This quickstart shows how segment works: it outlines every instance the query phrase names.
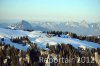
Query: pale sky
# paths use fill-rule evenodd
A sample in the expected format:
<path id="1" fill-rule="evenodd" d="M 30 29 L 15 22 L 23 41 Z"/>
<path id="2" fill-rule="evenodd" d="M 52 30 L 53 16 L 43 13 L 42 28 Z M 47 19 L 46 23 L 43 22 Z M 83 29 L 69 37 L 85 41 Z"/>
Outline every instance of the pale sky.
<path id="1" fill-rule="evenodd" d="M 0 0 L 0 20 L 7 19 L 5 20 L 9 19 L 8 20 L 14 19 L 18 19 L 22 20 L 23 19 L 37 21 L 35 20 L 40 21 L 66 21 L 70 20 L 74 21 L 74 20 L 78 21 L 82 20 L 93 21 L 100 21 L 100 0 Z"/>

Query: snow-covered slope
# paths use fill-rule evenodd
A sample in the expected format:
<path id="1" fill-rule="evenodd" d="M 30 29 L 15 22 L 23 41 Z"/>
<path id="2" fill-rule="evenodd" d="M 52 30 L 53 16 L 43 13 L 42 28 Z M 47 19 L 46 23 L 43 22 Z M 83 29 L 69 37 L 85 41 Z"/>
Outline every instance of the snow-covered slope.
<path id="1" fill-rule="evenodd" d="M 34 31 L 30 32 L 21 30 L 14 30 L 8 29 L 0 28 L 0 38 L 3 38 L 3 36 L 5 40 L 3 41 L 6 43 L 11 45 L 12 46 L 13 45 L 17 48 L 23 50 L 27 50 L 28 46 L 29 45 L 23 46 L 20 44 L 14 43 L 10 41 L 10 38 L 13 37 L 24 36 L 28 36 L 31 42 L 39 44 L 38 45 L 38 47 L 42 48 L 46 48 L 45 47 L 48 42 L 50 45 L 54 45 L 58 43 L 61 43 L 70 44 L 77 48 L 78 47 L 82 47 L 87 48 L 85 47 L 90 48 L 95 48 L 99 47 L 100 49 L 100 44 L 95 43 L 86 41 L 82 41 L 77 39 L 71 38 L 69 36 L 65 35 L 67 37 L 63 37 L 63 34 L 62 37 L 53 36 L 49 37 L 46 33 L 42 33 L 42 31 Z"/>
<path id="2" fill-rule="evenodd" d="M 27 32 L 26 31 L 18 30 L 14 30 L 8 29 L 0 28 L 0 36 L 8 38 L 21 36 L 26 36 L 27 34 Z"/>
<path id="3" fill-rule="evenodd" d="M 48 42 L 50 45 L 54 45 L 58 43 L 61 43 L 70 44 L 77 48 L 80 47 L 84 47 L 82 46 L 89 48 L 95 48 L 100 47 L 100 45 L 96 43 L 85 41 L 83 41 L 76 39 L 68 37 L 64 38 L 66 37 L 59 37 L 55 36 L 51 37 L 48 37 L 47 34 L 42 33 L 38 31 L 34 31 L 32 32 L 27 36 L 29 36 L 35 39 L 33 40 L 34 39 L 30 40 L 35 43 L 38 43 L 40 46 L 45 47 L 45 46 Z"/>
<path id="4" fill-rule="evenodd" d="M 5 44 L 10 44 L 10 45 L 22 50 L 27 50 L 28 46 L 29 45 L 23 46 L 20 44 L 14 43 L 10 41 L 10 38 L 13 37 L 23 36 L 27 36 L 27 32 L 20 30 L 14 30 L 8 29 L 0 28 L 0 38 L 4 38 L 4 41 L 3 42 L 7 43 Z"/>

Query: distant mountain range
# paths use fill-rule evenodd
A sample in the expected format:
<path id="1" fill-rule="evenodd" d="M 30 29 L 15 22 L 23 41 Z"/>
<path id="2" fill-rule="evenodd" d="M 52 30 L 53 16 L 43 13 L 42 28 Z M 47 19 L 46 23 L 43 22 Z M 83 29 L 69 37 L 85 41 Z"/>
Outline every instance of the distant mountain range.
<path id="1" fill-rule="evenodd" d="M 46 29 L 44 29 L 45 31 L 51 30 L 60 31 L 64 31 L 65 32 L 66 31 L 75 33 L 79 35 L 100 35 L 100 23 L 94 23 L 88 24 L 85 20 L 80 23 L 76 22 L 62 22 L 56 23 L 58 22 L 42 22 L 44 23 L 40 22 L 41 23 L 37 22 L 33 23 L 33 25 L 36 29 L 37 28 L 41 30 L 41 28 L 36 27 L 38 26 Z M 42 29 L 42 30 L 43 30 L 43 29 Z"/>
<path id="2" fill-rule="evenodd" d="M 84 19 L 82 22 L 78 23 L 79 22 L 30 22 L 23 20 L 22 21 L 16 24 L 9 25 L 8 28 L 14 29 L 27 30 L 33 30 L 48 31 L 64 31 L 65 32 L 66 31 L 76 33 L 78 35 L 98 35 L 96 36 L 100 35 L 100 23 L 99 22 L 97 23 L 92 23 L 88 24 Z"/>

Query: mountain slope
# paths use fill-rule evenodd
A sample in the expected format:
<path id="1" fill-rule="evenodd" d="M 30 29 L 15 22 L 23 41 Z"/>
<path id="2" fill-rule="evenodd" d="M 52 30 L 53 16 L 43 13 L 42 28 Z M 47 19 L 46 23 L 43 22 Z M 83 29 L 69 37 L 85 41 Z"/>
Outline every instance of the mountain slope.
<path id="1" fill-rule="evenodd" d="M 89 24 L 85 21 L 80 22 L 82 23 L 74 22 L 33 22 L 32 25 L 33 26 L 38 29 L 42 29 L 38 27 L 35 26 L 40 26 L 40 27 L 48 29 L 49 31 L 51 30 L 54 31 L 52 30 L 57 31 L 64 31 L 65 32 L 66 31 L 76 33 L 78 35 L 85 35 L 85 36 L 89 35 L 93 35 L 97 36 L 100 35 L 100 23 L 93 23 Z M 43 30 L 46 31 L 48 30 Z"/>
<path id="2" fill-rule="evenodd" d="M 88 24 L 84 19 L 82 22 L 78 23 L 79 22 L 28 22 L 24 20 L 20 21 L 22 22 L 13 25 L 11 26 L 10 24 L 9 28 L 13 29 L 28 30 L 33 30 L 48 31 L 62 31 L 66 32 L 64 31 L 76 33 L 78 35 L 83 35 L 87 36 L 90 35 L 99 36 L 100 34 L 100 23 L 99 22 L 97 23 L 92 23 Z"/>
<path id="3" fill-rule="evenodd" d="M 31 24 L 24 20 L 21 21 L 21 22 L 11 26 L 7 26 L 12 29 L 13 29 L 26 30 L 33 30 L 32 26 L 31 25 Z"/>
<path id="4" fill-rule="evenodd" d="M 61 43 L 70 44 L 75 47 L 77 48 L 80 47 L 87 48 L 85 47 L 90 48 L 98 48 L 99 47 L 100 49 L 100 45 L 96 43 L 85 41 L 83 41 L 76 39 L 68 37 L 59 37 L 55 36 L 49 37 L 48 36 L 46 33 L 42 33 L 42 31 L 34 31 L 30 32 L 21 30 L 14 30 L 8 29 L 0 28 L 0 38 L 3 38 L 3 36 L 5 40 L 3 41 L 6 43 L 11 45 L 12 47 L 13 45 L 17 48 L 23 50 L 28 50 L 26 49 L 30 46 L 27 46 L 29 45 L 23 46 L 20 44 L 14 43 L 10 41 L 10 38 L 13 37 L 14 38 L 15 37 L 28 36 L 28 38 L 29 38 L 31 42 L 36 43 L 37 43 L 38 47 L 42 48 L 46 48 L 46 44 L 49 43 L 50 45 L 54 45 L 58 43 Z M 66 34 L 65 36 L 67 36 Z"/>

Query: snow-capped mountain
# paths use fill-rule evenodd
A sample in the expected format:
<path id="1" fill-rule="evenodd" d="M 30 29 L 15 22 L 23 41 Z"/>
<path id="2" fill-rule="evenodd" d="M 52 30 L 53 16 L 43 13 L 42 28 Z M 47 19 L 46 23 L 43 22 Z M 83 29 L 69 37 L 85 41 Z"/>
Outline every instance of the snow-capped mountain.
<path id="1" fill-rule="evenodd" d="M 34 22 L 32 23 L 35 28 L 39 29 L 39 28 L 35 26 L 39 26 L 43 28 L 46 28 L 47 30 L 44 29 L 44 31 L 52 30 L 59 31 L 64 31 L 65 32 L 66 31 L 76 33 L 78 35 L 96 35 L 96 36 L 100 35 L 100 23 L 94 23 L 88 24 L 84 19 L 83 21 L 79 23 L 77 22 Z M 41 31 L 41 28 L 40 29 Z M 42 28 L 42 30 L 43 30 L 43 29 Z"/>
<path id="2" fill-rule="evenodd" d="M 48 31 L 62 31 L 66 32 L 64 31 L 76 33 L 78 35 L 93 35 L 97 36 L 100 35 L 100 23 L 98 22 L 94 23 L 90 23 L 90 24 L 86 21 L 84 20 L 80 22 L 69 22 L 71 21 L 65 22 L 28 22 L 24 20 L 20 21 L 22 22 L 12 25 L 10 25 L 9 28 L 13 29 L 28 30 L 33 30 Z"/>
<path id="3" fill-rule="evenodd" d="M 24 20 L 20 21 L 22 22 L 9 26 L 8 27 L 12 29 L 13 29 L 26 30 L 33 30 L 32 26 L 31 25 L 31 24 Z"/>

